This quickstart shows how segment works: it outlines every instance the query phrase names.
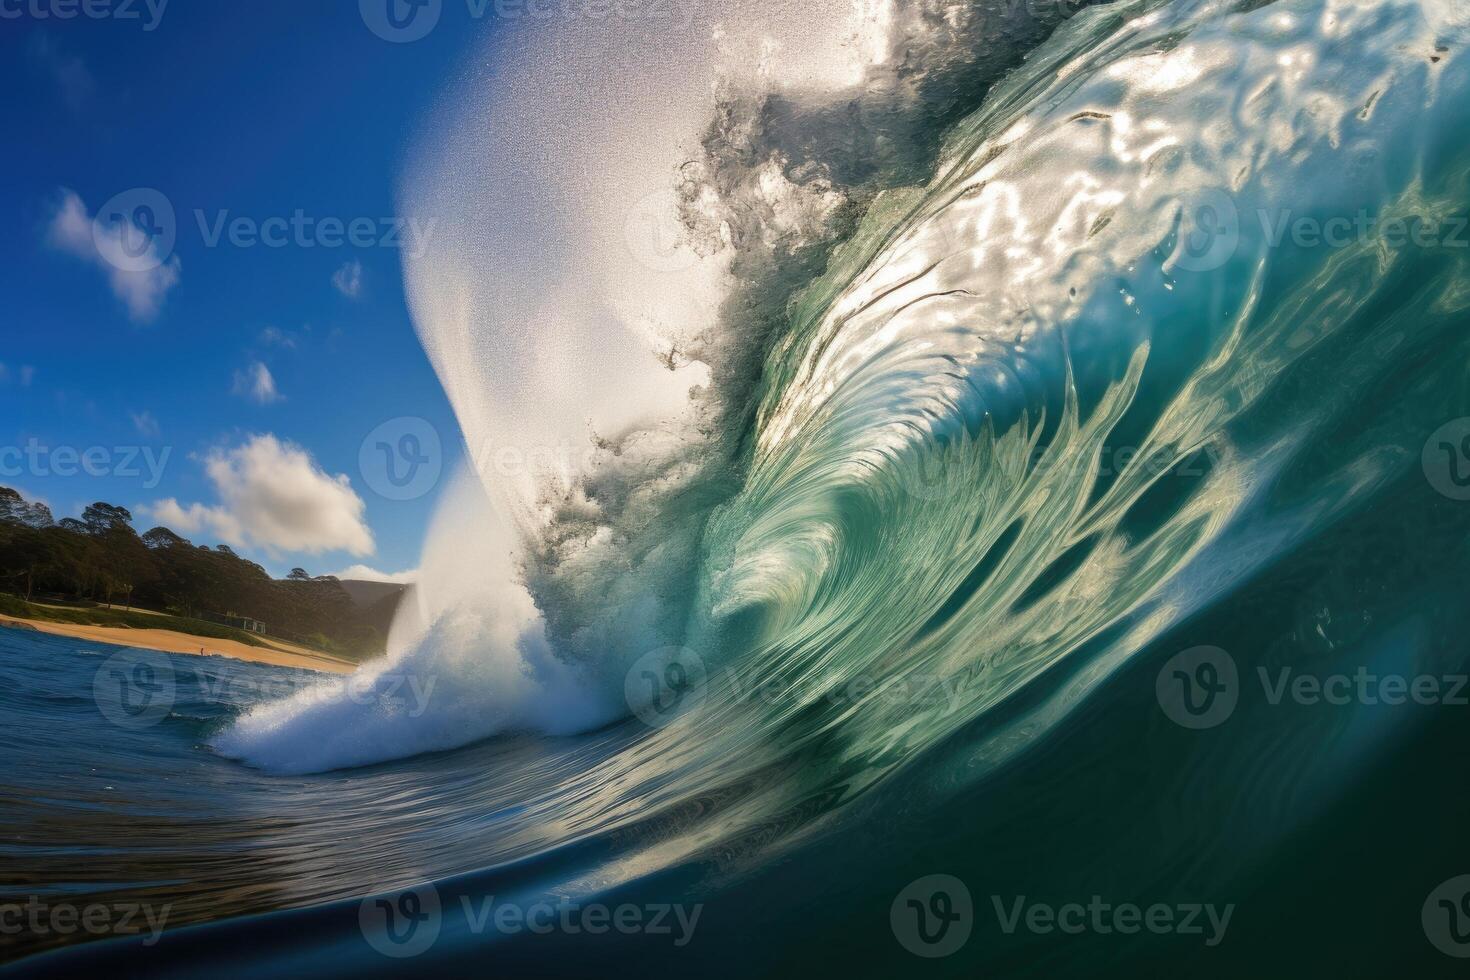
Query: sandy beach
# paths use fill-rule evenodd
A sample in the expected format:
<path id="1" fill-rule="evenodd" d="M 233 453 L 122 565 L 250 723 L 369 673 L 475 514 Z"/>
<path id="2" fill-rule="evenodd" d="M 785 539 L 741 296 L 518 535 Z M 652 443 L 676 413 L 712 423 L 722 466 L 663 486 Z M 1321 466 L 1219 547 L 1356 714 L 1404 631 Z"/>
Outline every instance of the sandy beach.
<path id="1" fill-rule="evenodd" d="M 270 647 L 258 647 L 231 640 L 204 637 L 163 629 L 141 629 L 58 623 L 12 617 L 0 617 L 0 628 L 32 629 L 40 632 L 110 645 L 144 648 L 169 653 L 193 655 L 219 655 L 247 661 L 336 673 L 352 673 L 358 664 L 276 640 L 269 640 Z"/>

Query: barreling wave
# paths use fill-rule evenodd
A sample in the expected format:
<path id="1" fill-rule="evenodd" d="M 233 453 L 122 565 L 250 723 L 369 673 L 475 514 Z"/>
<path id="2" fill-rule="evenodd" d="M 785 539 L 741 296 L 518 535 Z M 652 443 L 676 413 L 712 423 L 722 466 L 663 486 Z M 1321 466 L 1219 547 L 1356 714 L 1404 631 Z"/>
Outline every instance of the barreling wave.
<path id="1" fill-rule="evenodd" d="M 603 816 L 726 793 L 719 833 L 694 822 L 660 847 L 659 861 L 727 841 L 748 827 L 819 828 L 852 799 L 961 729 L 990 718 L 947 783 L 974 777 L 1032 742 L 1150 640 L 1379 492 L 1418 458 L 1398 449 L 1433 413 L 1417 388 L 1373 443 L 1325 454 L 1321 441 L 1415 349 L 1455 328 L 1470 307 L 1470 251 L 1386 237 L 1389 223 L 1452 219 L 1470 201 L 1468 14 L 1451 0 L 1122 0 L 1041 20 L 989 5 L 878 5 L 880 33 L 808 38 L 832 11 L 751 10 L 742 31 L 703 22 L 667 42 L 660 76 L 639 65 L 638 38 L 542 36 L 497 60 L 487 81 L 500 101 L 447 108 L 443 121 L 469 134 L 435 147 L 406 180 L 405 206 L 452 229 L 406 269 L 415 322 L 459 416 L 474 465 L 439 517 L 414 608 L 368 677 L 417 672 L 437 678 L 432 708 L 419 718 L 305 697 L 256 710 L 215 741 L 220 750 L 271 770 L 314 771 L 376 762 L 520 730 L 567 736 L 639 716 L 617 757 L 544 793 L 598 801 Z M 1302 218 L 1320 228 L 1345 217 L 1362 231 L 1330 245 L 1283 231 Z M 590 76 L 614 78 L 624 99 L 583 90 Z M 1286 470 L 1304 491 L 1282 500 L 1277 482 Z M 566 71 L 547 80 L 533 70 L 555 55 Z"/>

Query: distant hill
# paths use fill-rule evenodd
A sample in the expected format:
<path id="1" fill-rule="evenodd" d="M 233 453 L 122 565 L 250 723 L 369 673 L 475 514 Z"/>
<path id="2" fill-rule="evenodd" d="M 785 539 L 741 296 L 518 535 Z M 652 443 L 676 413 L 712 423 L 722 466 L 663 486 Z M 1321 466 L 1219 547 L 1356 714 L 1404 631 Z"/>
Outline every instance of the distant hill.
<path id="1" fill-rule="evenodd" d="M 26 602 L 39 597 L 51 608 L 81 610 L 89 619 L 106 618 L 98 607 L 121 606 L 125 617 L 140 609 L 200 624 L 183 631 L 204 635 L 208 621 L 257 620 L 265 635 L 358 661 L 382 652 L 393 617 L 406 591 L 404 585 L 354 580 L 343 583 L 330 576 L 314 576 L 298 566 L 283 579 L 275 579 L 260 565 L 242 557 L 226 545 L 198 546 L 161 525 L 139 535 L 128 509 L 99 501 L 85 507 L 80 517 L 57 520 L 44 504 L 29 502 L 15 489 L 0 486 L 0 590 Z"/>
<path id="2" fill-rule="evenodd" d="M 410 586 L 400 583 L 395 583 L 359 580 L 339 580 L 342 588 L 359 608 L 368 608 L 377 604 L 390 597 L 399 598 Z"/>

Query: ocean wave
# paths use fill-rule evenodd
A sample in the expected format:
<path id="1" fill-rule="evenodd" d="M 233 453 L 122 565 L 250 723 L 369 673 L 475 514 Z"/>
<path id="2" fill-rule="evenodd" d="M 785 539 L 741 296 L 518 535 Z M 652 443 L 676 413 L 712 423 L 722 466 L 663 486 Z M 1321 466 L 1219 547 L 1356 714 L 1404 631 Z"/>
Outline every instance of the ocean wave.
<path id="1" fill-rule="evenodd" d="M 413 671 L 438 680 L 433 708 L 419 717 L 302 697 L 253 710 L 214 743 L 221 751 L 267 769 L 312 771 L 377 762 L 520 730 L 567 736 L 645 712 L 663 677 L 699 677 L 698 706 L 650 732 L 624 773 L 629 799 L 674 780 L 685 799 L 760 773 L 779 773 L 734 822 L 756 823 L 821 793 L 848 799 L 1019 694 L 1055 683 L 1014 737 L 1002 733 L 978 756 L 995 761 L 1037 736 L 1144 644 L 1381 489 L 1410 458 L 1314 459 L 1311 440 L 1343 417 L 1357 388 L 1379 379 L 1406 335 L 1448 330 L 1468 305 L 1465 251 L 1387 239 L 1386 222 L 1451 219 L 1465 208 L 1470 159 L 1455 138 L 1470 112 L 1466 14 L 1451 2 L 1126 0 L 1038 21 L 989 4 L 882 4 L 880 18 L 780 8 L 717 24 L 708 11 L 668 44 L 661 73 L 639 66 L 639 38 L 551 34 L 498 40 L 496 66 L 444 112 L 404 190 L 407 211 L 462 219 L 406 271 L 415 323 L 455 407 L 476 469 L 447 503 L 427 552 L 417 606 L 368 677 Z M 1266 511 L 1267 489 L 1306 458 L 1323 492 L 1288 511 Z M 1319 227 L 1363 214 L 1367 230 L 1331 247 L 1290 233 L 1301 218 Z M 799 777 L 792 762 L 815 744 L 844 761 L 820 777 Z M 1272 414 L 1283 391 L 1307 385 L 1329 393 L 1289 415 Z M 880 695 L 922 677 L 946 694 L 931 703 Z M 594 113 L 591 79 L 613 80 L 616 109 Z M 680 236 L 651 256 L 637 230 Z M 554 54 L 566 70 L 552 81 L 535 73 Z M 654 680 L 646 695 L 634 695 L 629 669 Z M 498 467 L 503 451 L 546 465 Z"/>

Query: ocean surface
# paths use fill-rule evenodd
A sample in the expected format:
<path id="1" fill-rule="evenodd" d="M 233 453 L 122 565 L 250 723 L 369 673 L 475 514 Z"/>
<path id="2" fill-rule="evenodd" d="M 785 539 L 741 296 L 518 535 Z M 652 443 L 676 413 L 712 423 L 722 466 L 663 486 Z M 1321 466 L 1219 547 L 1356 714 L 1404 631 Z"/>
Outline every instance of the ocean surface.
<path id="1" fill-rule="evenodd" d="M 740 9 L 713 49 L 669 36 L 651 77 L 647 37 L 567 28 L 503 47 L 446 102 L 404 178 L 404 210 L 457 228 L 405 263 L 414 324 L 455 408 L 474 465 L 456 479 L 385 657 L 349 681 L 223 660 L 133 653 L 0 630 L 4 877 L 0 905 L 102 906 L 109 926 L 0 933 L 17 976 L 94 969 L 130 975 L 586 975 L 628 971 L 724 976 L 1452 976 L 1470 955 L 1470 690 L 1466 690 L 1470 448 L 1470 8 L 1455 0 L 1120 0 L 1097 6 L 894 4 L 825 54 L 805 48 L 796 5 Z M 641 218 L 671 223 L 678 245 L 644 250 Z M 599 114 L 586 77 L 629 89 Z M 646 137 L 665 128 L 692 138 L 671 150 Z M 525 74 L 556 56 L 555 79 Z"/>

